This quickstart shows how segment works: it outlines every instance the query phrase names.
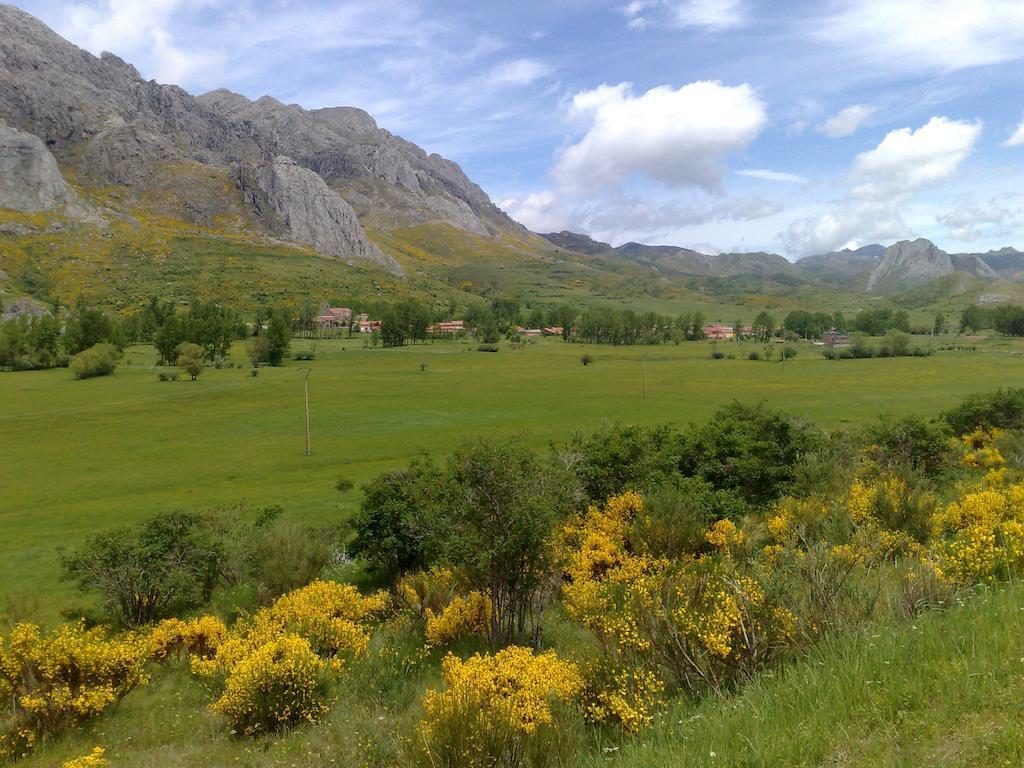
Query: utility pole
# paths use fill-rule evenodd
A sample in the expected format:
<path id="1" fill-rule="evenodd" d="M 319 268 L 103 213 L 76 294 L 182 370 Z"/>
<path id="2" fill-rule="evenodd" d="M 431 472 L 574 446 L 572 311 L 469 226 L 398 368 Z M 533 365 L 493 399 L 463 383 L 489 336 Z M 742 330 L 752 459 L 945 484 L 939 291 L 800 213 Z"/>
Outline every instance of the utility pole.
<path id="1" fill-rule="evenodd" d="M 646 353 L 642 357 L 643 381 L 643 399 L 646 399 L 647 393 L 647 374 L 646 357 Z"/>
<path id="2" fill-rule="evenodd" d="M 305 455 L 310 457 L 311 453 L 309 410 L 308 378 L 312 370 L 307 368 L 304 377 L 304 401 L 305 423 Z"/>

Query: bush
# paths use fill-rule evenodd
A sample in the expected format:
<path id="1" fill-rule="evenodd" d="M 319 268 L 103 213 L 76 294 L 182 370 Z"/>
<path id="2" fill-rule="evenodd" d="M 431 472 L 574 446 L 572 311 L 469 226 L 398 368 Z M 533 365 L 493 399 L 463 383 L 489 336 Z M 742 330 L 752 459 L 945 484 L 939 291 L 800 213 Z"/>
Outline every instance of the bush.
<path id="1" fill-rule="evenodd" d="M 101 342 L 75 355 L 70 361 L 69 366 L 76 379 L 84 379 L 112 374 L 116 368 L 119 355 L 115 346 L 109 343 Z"/>
<path id="2" fill-rule="evenodd" d="M 881 417 L 875 425 L 867 429 L 866 438 L 870 445 L 868 452 L 877 465 L 886 470 L 900 473 L 905 475 L 918 474 L 930 480 L 935 480 L 950 471 L 957 462 L 956 450 L 950 445 L 948 432 L 942 424 L 931 424 L 916 416 L 907 416 L 896 418 Z"/>
<path id="3" fill-rule="evenodd" d="M 237 665 L 225 682 L 224 692 L 213 706 L 214 710 L 227 718 L 235 729 L 249 736 L 282 731 L 303 724 L 314 724 L 326 713 L 328 693 L 327 666 L 312 649 L 308 640 L 294 635 L 285 635 L 257 648 Z"/>
<path id="4" fill-rule="evenodd" d="M 993 392 L 971 395 L 954 408 L 941 416 L 957 436 L 966 435 L 980 428 L 990 431 L 994 428 L 1009 430 L 1017 430 L 1024 429 L 1024 388 L 1002 388 Z"/>
<path id="5" fill-rule="evenodd" d="M 158 373 L 158 380 L 162 382 L 177 381 L 179 378 L 179 372 L 172 372 L 162 371 Z"/>
<path id="6" fill-rule="evenodd" d="M 756 351 L 751 351 L 748 355 L 748 360 L 755 361 L 760 361 L 761 357 L 760 353 Z"/>
<path id="7" fill-rule="evenodd" d="M 584 367 L 588 366 L 592 363 L 594 358 L 589 354 L 584 354 L 581 358 L 581 362 Z"/>
<path id="8" fill-rule="evenodd" d="M 154 627 L 149 636 L 150 656 L 154 661 L 163 661 L 173 657 L 197 657 L 203 659 L 212 658 L 221 644 L 227 639 L 227 628 L 219 618 L 212 616 L 204 616 L 190 621 L 183 621 L 176 618 L 166 619 Z"/>
<path id="9" fill-rule="evenodd" d="M 718 360 L 725 359 L 726 354 L 717 350 L 712 350 L 711 354 L 711 358 Z"/>
<path id="10" fill-rule="evenodd" d="M 62 565 L 65 579 L 76 582 L 80 590 L 98 592 L 110 614 L 125 624 L 138 625 L 198 606 L 208 601 L 219 576 L 225 554 L 223 546 L 214 534 L 209 520 L 199 515 L 183 513 L 165 513 L 153 517 L 134 528 L 123 528 L 94 536 L 78 551 L 70 554 L 62 553 Z"/>
<path id="11" fill-rule="evenodd" d="M 443 661 L 442 670 L 445 687 L 443 691 L 428 691 L 423 698 L 424 719 L 418 727 L 418 742 L 414 748 L 419 764 L 425 766 L 458 766 L 465 768 L 500 766 L 504 768 L 545 768 L 569 764 L 574 750 L 571 710 L 566 706 L 579 698 L 583 688 L 582 676 L 574 664 L 559 659 L 554 652 L 536 655 L 529 649 L 512 646 L 492 656 L 477 654 L 464 661 L 450 655 Z"/>
<path id="12" fill-rule="evenodd" d="M 293 359 L 297 361 L 310 361 L 315 359 L 315 353 L 311 351 L 300 351 L 293 354 Z"/>
<path id="13" fill-rule="evenodd" d="M 105 750 L 100 747 L 95 747 L 89 754 L 64 762 L 61 768 L 106 768 L 109 764 L 105 757 Z"/>
<path id="14" fill-rule="evenodd" d="M 796 357 L 798 353 L 797 349 L 794 347 L 788 345 L 783 347 L 781 351 L 780 356 L 783 361 Z"/>
<path id="15" fill-rule="evenodd" d="M 735 493 L 715 490 L 711 484 L 698 478 L 681 478 L 675 482 L 659 485 L 647 494 L 642 510 L 636 515 L 629 533 L 630 546 L 636 551 L 655 558 L 663 557 L 676 558 L 703 553 L 711 549 L 705 534 L 711 524 L 720 520 L 738 520 L 746 511 L 746 505 Z"/>
<path id="16" fill-rule="evenodd" d="M 670 426 L 646 427 L 617 425 L 606 427 L 587 438 L 577 435 L 558 452 L 560 460 L 572 470 L 581 483 L 586 496 L 592 501 L 599 502 L 627 490 L 641 490 L 662 484 L 678 473 L 681 435 Z"/>
<path id="17" fill-rule="evenodd" d="M 198 377 L 205 367 L 204 350 L 201 346 L 187 342 L 178 345 L 176 352 L 176 363 L 178 367 L 184 369 L 189 375 L 192 381 L 196 381 Z"/>
<path id="18" fill-rule="evenodd" d="M 36 625 L 18 624 L 6 638 L 0 638 L 0 690 L 11 709 L 13 731 L 4 738 L 0 734 L 0 758 L 6 741 L 10 757 L 18 757 L 28 752 L 39 738 L 57 733 L 98 715 L 117 702 L 131 690 L 147 681 L 143 668 L 148 649 L 145 642 L 131 637 L 110 638 L 102 628 L 88 629 L 80 623 L 64 626 L 45 636 Z"/>
<path id="19" fill-rule="evenodd" d="M 499 347 L 495 344 L 482 344 L 477 347 L 477 351 L 482 352 L 499 352 Z"/>

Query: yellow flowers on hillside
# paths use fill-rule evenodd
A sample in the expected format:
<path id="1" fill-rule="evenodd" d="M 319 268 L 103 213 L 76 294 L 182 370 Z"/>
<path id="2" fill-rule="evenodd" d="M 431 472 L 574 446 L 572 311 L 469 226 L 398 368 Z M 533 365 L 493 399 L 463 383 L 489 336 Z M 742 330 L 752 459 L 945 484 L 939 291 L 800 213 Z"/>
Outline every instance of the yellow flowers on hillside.
<path id="1" fill-rule="evenodd" d="M 1019 573 L 1024 565 L 1024 483 L 1007 487 L 981 489 L 970 492 L 937 512 L 932 519 L 936 541 L 933 550 L 934 562 L 940 574 L 946 579 L 957 584 L 971 584 Z"/>
<path id="2" fill-rule="evenodd" d="M 437 614 L 427 608 L 425 634 L 428 645 L 435 646 L 449 644 L 462 637 L 473 635 L 484 637 L 488 635 L 492 613 L 491 599 L 481 592 L 473 591 L 464 597 L 457 596 Z"/>
<path id="3" fill-rule="evenodd" d="M 511 646 L 493 655 L 477 654 L 464 661 L 449 654 L 442 663 L 444 690 L 430 690 L 423 697 L 424 718 L 418 729 L 427 764 L 466 767 L 505 765 L 517 766 L 526 764 L 524 755 L 558 734 L 557 707 L 575 701 L 583 690 L 583 679 L 576 665 L 561 659 L 553 652 L 538 654 L 527 648 Z"/>
<path id="4" fill-rule="evenodd" d="M 105 757 L 105 750 L 100 747 L 95 747 L 89 754 L 64 762 L 61 768 L 106 768 L 109 764 Z"/>
<path id="5" fill-rule="evenodd" d="M 209 659 L 214 655 L 219 647 L 228 638 L 228 630 L 219 618 L 211 616 L 204 616 L 188 622 L 173 618 L 162 621 L 154 627 L 149 636 L 151 647 L 150 655 L 153 660 L 162 661 L 172 657 L 196 657 L 202 659 Z"/>
<path id="6" fill-rule="evenodd" d="M 118 701 L 133 688 L 148 681 L 142 667 L 150 649 L 146 641 L 133 635 L 112 638 L 101 628 L 86 630 L 81 622 L 64 626 L 46 635 L 36 625 L 24 624 L 15 626 L 6 638 L 0 638 L 0 695 L 13 706 L 13 729 L 0 743 L 10 758 L 27 753 L 39 738 L 96 716 Z"/>
<path id="7" fill-rule="evenodd" d="M 707 542 L 723 553 L 727 554 L 732 552 L 743 544 L 745 540 L 745 533 L 730 520 L 724 519 L 718 521 L 711 526 L 705 535 Z"/>
<path id="8" fill-rule="evenodd" d="M 213 709 L 227 718 L 235 728 L 248 735 L 284 730 L 300 724 L 317 722 L 327 710 L 327 683 L 325 675 L 328 666 L 313 650 L 306 638 L 288 634 L 261 645 L 238 663 L 226 680 L 223 695 L 213 704 Z"/>

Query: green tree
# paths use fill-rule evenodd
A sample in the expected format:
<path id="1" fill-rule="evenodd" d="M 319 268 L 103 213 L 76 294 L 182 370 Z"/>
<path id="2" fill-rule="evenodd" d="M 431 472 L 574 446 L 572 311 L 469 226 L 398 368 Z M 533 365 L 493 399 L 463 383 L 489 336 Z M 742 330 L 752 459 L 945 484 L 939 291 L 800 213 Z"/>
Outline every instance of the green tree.
<path id="1" fill-rule="evenodd" d="M 265 362 L 273 366 L 280 366 L 290 348 L 291 324 L 283 313 L 275 313 L 271 319 L 264 335 L 267 341 Z"/>
<path id="2" fill-rule="evenodd" d="M 752 330 L 756 341 L 761 342 L 765 342 L 769 341 L 774 333 L 776 326 L 775 318 L 771 314 L 766 311 L 761 311 L 755 318 L 752 324 Z"/>
<path id="3" fill-rule="evenodd" d="M 97 592 L 112 615 L 128 625 L 140 625 L 196 607 L 208 601 L 217 581 L 224 555 L 224 548 L 206 518 L 196 514 L 176 512 L 156 515 L 134 528 L 123 528 L 95 535 L 77 552 L 61 553 L 64 578 L 75 583 L 83 592 Z"/>
<path id="4" fill-rule="evenodd" d="M 190 375 L 192 381 L 196 381 L 198 377 L 205 367 L 204 358 L 204 349 L 198 345 L 188 342 L 184 342 L 178 346 L 176 364 Z"/>
<path id="5" fill-rule="evenodd" d="M 95 345 L 77 354 L 70 362 L 69 366 L 76 379 L 83 379 L 108 375 L 112 374 L 116 368 L 119 355 L 117 349 L 111 344 L 104 342 Z"/>

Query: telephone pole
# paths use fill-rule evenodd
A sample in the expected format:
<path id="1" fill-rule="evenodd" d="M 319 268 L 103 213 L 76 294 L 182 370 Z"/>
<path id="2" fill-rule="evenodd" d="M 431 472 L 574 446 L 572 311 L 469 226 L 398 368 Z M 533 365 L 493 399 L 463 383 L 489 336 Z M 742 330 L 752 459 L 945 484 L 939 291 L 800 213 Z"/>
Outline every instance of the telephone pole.
<path id="1" fill-rule="evenodd" d="M 311 453 L 309 411 L 308 378 L 312 370 L 307 368 L 304 377 L 304 404 L 305 426 L 305 455 L 310 457 Z"/>

